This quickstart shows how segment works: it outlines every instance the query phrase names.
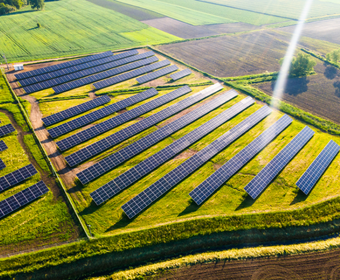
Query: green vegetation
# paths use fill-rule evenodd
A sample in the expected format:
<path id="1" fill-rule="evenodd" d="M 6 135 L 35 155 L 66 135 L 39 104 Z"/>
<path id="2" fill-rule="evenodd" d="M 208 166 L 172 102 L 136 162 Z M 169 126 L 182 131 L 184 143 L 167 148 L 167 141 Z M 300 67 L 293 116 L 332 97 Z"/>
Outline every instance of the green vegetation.
<path id="1" fill-rule="evenodd" d="M 336 64 L 338 64 L 340 60 L 340 49 L 336 50 L 335 50 L 327 54 L 326 57 L 327 60 Z"/>
<path id="2" fill-rule="evenodd" d="M 313 59 L 312 59 L 310 55 L 306 54 L 298 53 L 297 57 L 293 57 L 289 71 L 290 75 L 294 77 L 298 77 L 305 76 L 312 72 L 314 72 L 314 66 L 316 66 L 317 62 Z M 279 62 L 282 66 L 283 62 L 284 58 L 281 58 Z"/>
<path id="3" fill-rule="evenodd" d="M 101 7 L 84 0 L 65 0 L 59 1 L 46 2 L 45 11 L 20 13 L 2 17 L 0 21 L 0 48 L 10 62 L 17 61 L 21 61 L 91 53 L 110 50 L 115 50 L 148 44 L 156 44 L 180 40 L 180 38 L 150 27 L 136 20 L 119 13 Z M 37 20 L 41 26 L 37 29 Z M 144 40 L 142 36 L 146 36 Z"/>

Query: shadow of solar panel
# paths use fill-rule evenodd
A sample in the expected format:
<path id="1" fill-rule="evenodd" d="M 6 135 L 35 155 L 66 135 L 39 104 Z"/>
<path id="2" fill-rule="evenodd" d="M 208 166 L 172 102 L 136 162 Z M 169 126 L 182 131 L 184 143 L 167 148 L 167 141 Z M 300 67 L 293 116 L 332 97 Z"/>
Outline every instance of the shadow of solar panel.
<path id="1" fill-rule="evenodd" d="M 236 126 L 203 149 L 167 174 L 135 197 L 122 206 L 123 210 L 130 219 L 137 215 L 159 198 L 198 169 L 208 161 L 220 152 L 246 132 L 270 114 L 272 110 L 268 106 L 264 106 Z"/>
<path id="2" fill-rule="evenodd" d="M 0 177 L 0 192 L 1 192 L 35 175 L 37 172 L 33 165 L 31 164 L 6 175 L 2 177 Z"/>
<path id="3" fill-rule="evenodd" d="M 43 181 L 41 181 L 36 184 L 35 184 L 28 188 L 2 201 L 0 201 L 0 219 L 27 204 L 28 204 L 41 196 L 45 194 L 49 191 Z"/>
<path id="4" fill-rule="evenodd" d="M 305 173 L 301 177 L 296 184 L 302 192 L 303 191 L 307 196 L 311 190 L 315 185 L 322 175 L 326 170 L 333 160 L 338 153 L 340 149 L 339 145 L 332 140 L 330 141 L 309 167 Z"/>
<path id="5" fill-rule="evenodd" d="M 151 73 L 143 76 L 136 79 L 139 84 L 145 83 L 158 78 L 166 75 L 179 69 L 178 68 L 176 65 L 172 65 L 168 67 L 167 67 Z"/>
<path id="6" fill-rule="evenodd" d="M 185 69 L 183 70 L 178 72 L 171 75 L 170 74 L 171 79 L 175 81 L 180 79 L 191 74 L 192 73 L 190 69 Z"/>
<path id="7" fill-rule="evenodd" d="M 237 91 L 231 90 L 207 103 L 203 105 L 195 110 L 168 124 L 154 132 L 135 142 L 84 170 L 76 174 L 82 184 L 84 185 L 97 178 L 115 167 L 128 160 L 174 133 L 181 129 L 215 109 L 237 96 Z M 214 91 L 202 95 L 202 99 L 214 93 Z"/>
<path id="8" fill-rule="evenodd" d="M 0 129 L 0 137 L 6 135 L 15 131 L 15 128 L 11 125 L 13 124 L 6 124 L 8 125 L 1 126 Z"/>
<path id="9" fill-rule="evenodd" d="M 28 71 L 23 73 L 15 74 L 15 77 L 20 80 L 20 79 L 24 79 L 38 75 L 40 75 L 58 70 L 76 65 L 88 62 L 94 60 L 110 56 L 112 56 L 112 51 L 107 51 L 109 52 L 106 52 L 90 56 L 70 61 L 55 65 L 42 68 L 31 71 Z"/>
<path id="10" fill-rule="evenodd" d="M 118 102 L 110 105 L 98 110 L 70 121 L 48 130 L 48 131 L 52 138 L 56 138 L 71 131 L 86 125 L 100 119 L 105 117 L 127 107 L 149 98 L 158 94 L 158 92 L 153 88 L 135 95 Z M 69 149 L 61 143 L 65 143 L 68 141 L 60 142 L 60 140 L 57 144 L 62 151 Z"/>
<path id="11" fill-rule="evenodd" d="M 49 116 L 44 118 L 42 118 L 42 120 L 46 126 L 49 126 L 56 123 L 60 122 L 64 120 L 85 112 L 102 105 L 111 101 L 110 97 L 106 95 L 100 97 L 95 99 L 76 106 L 72 107 L 68 109 Z"/>
<path id="12" fill-rule="evenodd" d="M 259 136 L 237 154 L 203 182 L 190 193 L 190 197 L 194 200 L 197 205 L 201 204 L 209 197 L 220 187 L 240 170 L 244 166 L 257 154 L 264 148 L 284 130 L 292 123 L 292 119 L 286 115 L 283 116 Z"/>
<path id="13" fill-rule="evenodd" d="M 175 156 L 180 152 L 187 148 L 206 135 L 253 104 L 254 104 L 254 99 L 248 97 L 226 110 L 214 118 L 177 140 L 152 156 L 146 159 L 127 171 L 103 186 L 91 193 L 90 195 L 96 204 L 99 205 L 114 196 L 121 191 L 125 189 Z"/>
<path id="14" fill-rule="evenodd" d="M 107 79 L 94 84 L 94 85 L 97 90 L 116 84 L 136 77 L 154 70 L 165 66 L 170 64 L 171 63 L 167 60 L 163 60 L 163 61 L 158 62 L 151 65 L 145 66 L 127 73 L 122 74 L 118 76 Z"/>
<path id="15" fill-rule="evenodd" d="M 1 140 L 0 143 L 0 151 L 4 151 L 4 150 L 8 149 L 8 148 L 4 141 Z"/>
<path id="16" fill-rule="evenodd" d="M 314 135 L 314 131 L 306 126 L 296 137 L 275 156 L 247 185 L 244 189 L 254 200 L 270 183 L 284 168 Z"/>
<path id="17" fill-rule="evenodd" d="M 139 64 L 144 65 L 147 60 L 143 59 L 155 54 L 151 51 L 139 55 L 135 55 L 98 66 L 80 71 L 56 78 L 42 82 L 23 87 L 26 93 L 30 93 L 53 87 L 55 93 L 58 93 L 90 83 L 104 78 L 107 76 L 109 77 L 113 75 L 127 71 L 132 67 L 132 69 L 137 68 Z M 144 62 L 135 62 L 133 61 L 137 61 L 141 60 Z M 74 82 L 68 83 L 68 82 L 75 80 Z M 92 75 L 98 73 L 98 75 Z M 105 71 L 109 69 L 112 70 Z M 83 77 L 87 78 L 81 79 Z"/>
<path id="18" fill-rule="evenodd" d="M 63 76 L 90 68 L 105 64 L 124 58 L 138 54 L 138 50 L 134 50 L 126 52 L 117 55 L 111 56 L 106 57 L 88 62 L 77 65 L 76 65 L 72 67 L 61 69 L 57 71 L 51 72 L 37 76 L 36 76 L 21 80 L 20 81 L 21 86 L 26 86 L 37 83 L 52 79 Z"/>

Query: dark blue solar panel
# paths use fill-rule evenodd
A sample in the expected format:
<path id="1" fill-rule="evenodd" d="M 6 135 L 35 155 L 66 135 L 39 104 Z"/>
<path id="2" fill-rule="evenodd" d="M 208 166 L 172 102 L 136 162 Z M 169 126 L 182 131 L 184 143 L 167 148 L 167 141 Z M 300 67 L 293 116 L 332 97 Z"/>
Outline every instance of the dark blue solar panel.
<path id="1" fill-rule="evenodd" d="M 165 66 L 170 64 L 169 60 L 164 60 L 157 63 L 140 68 L 127 73 L 122 74 L 118 76 L 110 78 L 111 79 L 104 80 L 94 84 L 94 85 L 97 90 L 100 89 L 128 80 L 136 77 L 154 70 Z"/>
<path id="2" fill-rule="evenodd" d="M 8 125 L 1 126 L 0 129 L 0 137 L 13 132 L 15 131 L 15 128 L 11 125 L 13 124 L 6 124 Z"/>
<path id="3" fill-rule="evenodd" d="M 4 169 L 6 166 L 4 162 L 0 159 L 0 170 Z"/>
<path id="4" fill-rule="evenodd" d="M 58 93 L 66 91 L 70 89 L 82 86 L 98 80 L 130 70 L 150 63 L 150 59 L 143 59 L 155 54 L 151 51 L 149 52 L 132 56 L 118 60 L 98 66 L 80 71 L 64 76 L 59 77 L 49 80 L 45 81 L 35 84 L 23 87 L 26 93 L 30 93 L 53 87 L 55 93 Z M 158 60 L 151 59 L 152 63 L 153 62 Z M 106 71 L 108 69 L 112 70 Z M 100 74 L 94 75 L 96 73 Z M 74 82 L 69 82 L 74 80 Z"/>
<path id="5" fill-rule="evenodd" d="M 57 71 L 51 72 L 37 76 L 36 76 L 21 80 L 20 81 L 21 86 L 26 86 L 59 77 L 63 76 L 86 69 L 94 67 L 115 61 L 120 59 L 138 54 L 138 50 L 134 50 L 126 52 L 120 54 L 99 59 L 77 65 L 76 65 L 72 67 L 61 69 Z"/>
<path id="6" fill-rule="evenodd" d="M 167 67 L 151 73 L 143 76 L 136 79 L 139 84 L 145 83 L 158 78 L 166 75 L 179 69 L 178 68 L 176 65 L 172 65 L 168 67 Z"/>
<path id="7" fill-rule="evenodd" d="M 198 206 L 201 204 L 229 179 L 233 176 L 244 166 L 258 153 L 264 148 L 278 135 L 292 123 L 292 119 L 286 115 L 285 115 L 275 123 L 254 140 L 215 172 L 189 194 Z"/>
<path id="8" fill-rule="evenodd" d="M 123 210 L 130 219 L 137 215 L 159 198 L 198 169 L 208 161 L 250 129 L 271 113 L 271 109 L 266 105 L 240 123 L 199 152 L 171 171 L 159 180 L 122 206 Z"/>
<path id="9" fill-rule="evenodd" d="M 8 148 L 4 141 L 1 140 L 0 143 L 0 151 L 3 151 L 7 149 Z"/>
<path id="10" fill-rule="evenodd" d="M 61 135 L 65 134 L 71 131 L 91 123 L 107 116 L 125 108 L 132 105 L 147 99 L 158 94 L 158 92 L 153 88 L 146 91 L 140 93 L 133 96 L 120 101 L 93 112 L 70 121 L 48 130 L 48 131 L 52 138 L 56 138 Z M 60 147 L 63 150 L 68 149 L 61 144 Z"/>
<path id="11" fill-rule="evenodd" d="M 128 187 L 172 158 L 182 151 L 186 149 L 194 143 L 208 134 L 221 125 L 253 104 L 254 100 L 248 97 L 243 100 L 194 130 L 177 140 L 170 145 L 140 163 L 90 194 L 97 205 L 99 205 L 114 196 L 122 190 Z"/>
<path id="12" fill-rule="evenodd" d="M 190 69 L 186 69 L 181 71 L 180 71 L 169 76 L 174 80 L 175 81 L 191 74 L 192 73 Z"/>
<path id="13" fill-rule="evenodd" d="M 307 170 L 297 182 L 296 185 L 307 195 L 311 190 L 317 182 L 338 153 L 340 149 L 339 145 L 332 140 L 331 140 L 322 151 L 315 160 L 309 167 Z"/>
<path id="14" fill-rule="evenodd" d="M 254 200 L 270 183 L 284 168 L 293 158 L 304 146 L 311 138 L 315 132 L 308 127 L 306 127 L 286 146 L 259 172 L 257 176 L 250 181 L 244 189 Z"/>
<path id="15" fill-rule="evenodd" d="M 112 51 L 107 51 L 109 52 L 106 52 L 90 56 L 70 61 L 55 65 L 38 69 L 32 71 L 28 71 L 23 73 L 15 74 L 16 79 L 24 79 L 38 75 L 41 75 L 50 72 L 57 71 L 57 70 L 65 68 L 84 63 L 106 57 L 111 56 L 112 56 Z"/>
<path id="16" fill-rule="evenodd" d="M 94 180 L 115 167 L 128 160 L 157 143 L 201 117 L 237 96 L 237 91 L 231 90 L 207 103 L 203 105 L 195 110 L 168 124 L 154 132 L 137 141 L 93 165 L 77 174 L 77 176 L 82 184 L 86 184 L 89 182 Z M 210 95 L 208 91 L 206 96 Z"/>
<path id="17" fill-rule="evenodd" d="M 42 120 L 46 126 L 49 126 L 82 113 L 102 105 L 111 101 L 110 97 L 109 97 L 105 95 L 95 99 L 76 106 L 72 107 L 68 109 L 49 116 L 44 118 L 42 118 Z"/>
<path id="18" fill-rule="evenodd" d="M 33 165 L 31 164 L 6 175 L 2 177 L 0 177 L 0 192 L 1 192 L 31 177 L 37 173 L 37 172 Z"/>
<path id="19" fill-rule="evenodd" d="M 13 212 L 23 206 L 33 201 L 44 194 L 48 192 L 48 188 L 46 186 L 43 182 L 44 181 L 41 181 L 36 184 L 0 202 L 0 219 L 9 214 Z"/>

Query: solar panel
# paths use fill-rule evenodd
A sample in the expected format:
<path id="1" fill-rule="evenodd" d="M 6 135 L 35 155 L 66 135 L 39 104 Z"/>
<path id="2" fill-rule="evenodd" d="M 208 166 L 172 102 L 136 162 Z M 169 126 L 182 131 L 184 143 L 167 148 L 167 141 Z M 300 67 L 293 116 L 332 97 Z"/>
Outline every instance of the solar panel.
<path id="1" fill-rule="evenodd" d="M 22 87 L 26 93 L 30 93 L 53 87 L 53 89 L 57 89 L 56 94 L 70 89 L 59 91 L 66 86 L 61 84 L 67 83 L 66 85 L 71 84 L 67 82 L 75 80 L 72 85 L 77 85 L 77 87 L 105 78 L 120 73 L 124 72 L 128 70 L 132 67 L 133 69 L 141 65 L 145 65 L 150 63 L 145 58 L 152 56 L 154 54 L 152 51 L 138 55 L 132 56 L 101 65 L 91 68 L 69 74 L 64 76 L 58 77 L 38 83 Z M 89 76 L 98 73 L 99 75 Z M 154 60 L 153 58 L 152 62 L 156 61 L 159 59 Z M 102 72 L 109 69 L 111 70 L 104 72 Z M 133 61 L 143 60 L 138 62 Z M 84 83 L 79 85 L 82 81 Z M 87 78 L 81 79 L 83 77 Z"/>
<path id="2" fill-rule="evenodd" d="M 286 146 L 265 166 L 247 185 L 244 189 L 254 200 L 269 184 L 283 169 L 303 147 L 311 138 L 314 134 L 313 130 L 306 126 L 290 143 Z"/>
<path id="3" fill-rule="evenodd" d="M 165 148 L 135 166 L 108 183 L 91 193 L 90 195 L 96 204 L 99 205 L 114 196 L 122 190 L 125 189 L 172 158 L 182 151 L 186 149 L 194 143 L 208 134 L 218 127 L 244 110 L 253 104 L 254 104 L 254 99 L 248 97 L 220 114 L 214 118 L 177 140 Z M 111 160 L 114 162 L 115 159 Z"/>
<path id="4" fill-rule="evenodd" d="M 153 88 L 137 94 L 113 104 L 110 105 L 103 108 L 90 113 L 86 115 L 82 116 L 70 121 L 48 130 L 48 131 L 52 138 L 56 138 L 61 135 L 65 134 L 71 131 L 91 123 L 107 116 L 125 108 L 132 105 L 147 99 L 158 94 L 158 92 Z"/>
<path id="5" fill-rule="evenodd" d="M 307 195 L 311 190 L 317 182 L 338 153 L 340 149 L 339 145 L 332 140 L 331 140 L 317 157 L 315 160 L 297 182 L 296 185 Z"/>
<path id="6" fill-rule="evenodd" d="M 94 60 L 102 58 L 109 56 L 112 56 L 112 51 L 107 51 L 109 52 L 106 52 L 90 56 L 74 60 L 59 64 L 34 70 L 32 71 L 28 71 L 23 73 L 15 74 L 15 77 L 20 80 L 20 79 L 24 79 L 38 75 L 41 75 L 50 72 L 57 71 L 57 70 L 69 67 Z"/>
<path id="7" fill-rule="evenodd" d="M 0 170 L 4 169 L 6 166 L 4 162 L 0 159 Z"/>
<path id="8" fill-rule="evenodd" d="M 190 69 L 185 69 L 183 70 L 178 72 L 171 75 L 170 76 L 172 79 L 173 80 L 175 81 L 180 79 L 191 74 L 192 73 Z"/>
<path id="9" fill-rule="evenodd" d="M 133 120 L 142 115 L 171 101 L 191 91 L 190 87 L 186 87 L 174 91 L 143 104 L 124 113 L 109 119 L 101 123 L 95 125 L 85 130 L 81 131 L 56 143 L 63 152 L 66 147 L 68 149 L 88 140 L 95 137 L 129 121 Z"/>
<path id="10" fill-rule="evenodd" d="M 201 204 L 229 179 L 233 176 L 244 166 L 258 153 L 270 143 L 278 135 L 292 123 L 292 119 L 286 115 L 285 115 L 276 122 L 248 145 L 215 172 L 189 194 L 196 204 L 199 205 Z"/>
<path id="11" fill-rule="evenodd" d="M 15 128 L 11 125 L 13 124 L 6 124 L 8 125 L 1 126 L 0 129 L 0 137 L 13 132 L 15 131 Z"/>
<path id="12" fill-rule="evenodd" d="M 37 173 L 37 172 L 33 165 L 31 164 L 30 164 L 26 166 L 6 175 L 2 177 L 0 177 L 0 192 L 1 192 L 31 177 Z"/>
<path id="13" fill-rule="evenodd" d="M 137 215 L 172 188 L 198 169 L 208 161 L 250 129 L 271 113 L 271 109 L 266 105 L 240 123 L 206 147 L 167 174 L 142 192 L 126 203 L 122 207 L 123 210 L 130 219 Z"/>
<path id="14" fill-rule="evenodd" d="M 143 67 L 127 73 L 122 74 L 118 76 L 110 78 L 111 79 L 104 80 L 94 84 L 94 85 L 97 90 L 116 84 L 136 77 L 154 70 L 165 66 L 170 64 L 169 60 L 164 60 L 157 63 Z"/>
<path id="15" fill-rule="evenodd" d="M 111 101 L 110 97 L 106 95 L 105 95 L 98 98 L 70 108 L 44 118 L 42 118 L 42 120 L 46 126 L 49 126 L 82 113 L 102 105 Z"/>
<path id="16" fill-rule="evenodd" d="M 3 151 L 7 149 L 8 148 L 4 141 L 1 140 L 0 143 L 0 151 Z"/>
<path id="17" fill-rule="evenodd" d="M 45 194 L 49 191 L 43 181 L 41 181 L 36 184 L 35 184 L 28 188 L 2 201 L 0 201 L 0 219 L 16 210 L 25 205 L 28 204 L 41 196 Z"/>
<path id="18" fill-rule="evenodd" d="M 21 86 L 26 86 L 59 77 L 86 69 L 94 67 L 115 61 L 124 58 L 132 56 L 138 54 L 138 50 L 133 50 L 131 51 L 125 52 L 120 54 L 99 59 L 84 63 L 67 68 L 61 69 L 57 71 L 51 72 L 37 76 L 36 76 L 21 80 L 20 81 Z"/>
<path id="19" fill-rule="evenodd" d="M 167 67 L 151 73 L 143 76 L 136 79 L 139 84 L 142 84 L 158 78 L 166 75 L 179 69 L 178 68 L 176 65 L 172 65 L 168 67 Z"/>
<path id="20" fill-rule="evenodd" d="M 237 91 L 231 90 L 212 100 L 208 103 L 203 105 L 195 110 L 168 124 L 154 132 L 135 142 L 102 160 L 77 174 L 77 176 L 82 184 L 84 185 L 97 178 L 115 167 L 128 160 L 174 133 L 213 110 L 237 96 Z"/>

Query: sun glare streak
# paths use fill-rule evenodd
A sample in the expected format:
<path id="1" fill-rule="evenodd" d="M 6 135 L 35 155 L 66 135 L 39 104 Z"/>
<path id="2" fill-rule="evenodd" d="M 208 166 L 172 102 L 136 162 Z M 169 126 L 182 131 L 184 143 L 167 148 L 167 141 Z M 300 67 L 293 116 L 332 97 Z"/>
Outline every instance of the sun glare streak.
<path id="1" fill-rule="evenodd" d="M 310 8 L 312 4 L 313 0 L 307 0 L 305 4 L 299 19 L 291 40 L 290 42 L 283 61 L 276 84 L 275 84 L 272 101 L 271 106 L 277 107 L 279 101 L 282 97 L 287 81 L 291 64 L 294 54 L 297 45 L 303 29 L 304 24 L 307 18 Z"/>

